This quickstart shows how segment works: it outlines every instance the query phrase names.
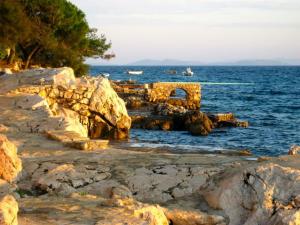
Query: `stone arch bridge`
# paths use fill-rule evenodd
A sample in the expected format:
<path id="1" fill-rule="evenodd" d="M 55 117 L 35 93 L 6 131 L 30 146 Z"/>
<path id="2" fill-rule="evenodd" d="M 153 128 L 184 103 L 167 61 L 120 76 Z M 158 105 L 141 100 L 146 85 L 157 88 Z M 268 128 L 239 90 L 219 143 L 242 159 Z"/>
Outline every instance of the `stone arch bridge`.
<path id="1" fill-rule="evenodd" d="M 200 83 L 196 82 L 155 82 L 157 83 L 152 83 L 148 85 L 148 91 L 147 95 L 150 102 L 156 102 L 154 103 L 162 102 L 166 102 L 173 105 L 178 106 L 182 106 L 188 109 L 193 109 L 195 110 L 200 108 L 201 94 L 201 87 Z M 178 90 L 179 89 L 183 90 L 186 94 L 186 98 L 185 99 L 179 98 L 172 98 L 171 96 L 174 91 Z"/>

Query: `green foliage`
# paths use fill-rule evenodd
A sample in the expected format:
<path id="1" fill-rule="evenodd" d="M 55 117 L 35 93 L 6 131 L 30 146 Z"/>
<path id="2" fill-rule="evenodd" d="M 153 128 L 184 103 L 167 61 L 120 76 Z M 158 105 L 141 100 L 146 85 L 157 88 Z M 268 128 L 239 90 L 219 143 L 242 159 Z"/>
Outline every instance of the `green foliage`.
<path id="1" fill-rule="evenodd" d="M 87 65 L 83 64 L 85 57 L 106 58 L 105 52 L 112 46 L 107 41 L 104 35 L 98 36 L 96 29 L 90 28 L 86 20 L 84 13 L 74 5 L 66 0 L 1 0 L 0 5 L 0 42 L 4 47 L 16 50 L 17 55 L 23 60 L 26 69 L 31 63 L 54 67 L 63 66 L 72 66 L 78 76 L 85 73 L 88 69 Z"/>
<path id="2" fill-rule="evenodd" d="M 6 52 L 4 47 L 0 44 L 0 60 L 1 60 L 5 59 L 6 55 Z"/>
<path id="3" fill-rule="evenodd" d="M 33 196 L 33 193 L 30 191 L 22 189 L 18 189 L 14 191 L 18 194 L 19 194 L 20 197 L 23 198 L 27 196 Z"/>
<path id="4" fill-rule="evenodd" d="M 83 191 L 78 193 L 80 194 L 78 195 L 82 196 L 86 196 L 88 193 Z"/>
<path id="5" fill-rule="evenodd" d="M 17 42 L 25 39 L 28 35 L 30 31 L 31 26 L 29 25 L 29 21 L 24 11 L 24 7 L 23 6 L 19 1 L 13 0 L 1 0 L 0 5 L 0 42 L 3 47 L 7 47 L 9 48 L 14 47 Z"/>

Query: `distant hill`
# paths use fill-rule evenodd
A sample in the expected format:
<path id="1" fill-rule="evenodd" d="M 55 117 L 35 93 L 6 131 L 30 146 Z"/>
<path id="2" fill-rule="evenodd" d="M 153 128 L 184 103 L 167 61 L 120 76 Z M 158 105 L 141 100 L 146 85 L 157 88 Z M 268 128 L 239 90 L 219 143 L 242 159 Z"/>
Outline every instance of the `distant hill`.
<path id="1" fill-rule="evenodd" d="M 266 59 L 258 60 L 260 59 L 248 60 L 243 60 L 232 62 L 219 62 L 205 63 L 197 61 L 189 61 L 170 59 L 159 60 L 149 59 L 144 59 L 129 64 L 127 65 L 140 66 L 157 66 L 155 65 L 164 66 L 182 66 L 180 65 L 188 66 L 205 65 L 209 66 L 210 65 L 239 66 L 277 66 L 300 65 L 300 58 L 299 60 L 295 59 L 288 60 L 270 59 L 271 60 Z"/>
<path id="2" fill-rule="evenodd" d="M 173 66 L 190 65 L 202 65 L 205 64 L 197 61 L 187 61 L 181 60 L 169 59 L 159 60 L 147 59 L 143 59 L 129 64 L 127 65 L 140 66 L 153 66 L 157 65 L 164 66 Z"/>
<path id="3" fill-rule="evenodd" d="M 229 65 L 246 66 L 277 66 L 290 65 L 287 63 L 282 61 L 276 60 L 240 60 L 240 61 L 229 63 L 228 64 Z M 224 63 L 225 64 L 226 66 L 226 63 Z"/>

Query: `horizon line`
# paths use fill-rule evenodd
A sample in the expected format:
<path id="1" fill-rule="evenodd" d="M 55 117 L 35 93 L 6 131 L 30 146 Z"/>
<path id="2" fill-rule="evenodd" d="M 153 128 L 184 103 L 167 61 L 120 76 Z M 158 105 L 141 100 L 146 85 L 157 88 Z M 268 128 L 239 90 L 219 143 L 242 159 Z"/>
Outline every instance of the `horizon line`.
<path id="1" fill-rule="evenodd" d="M 215 66 L 220 66 L 241 67 L 249 67 L 253 66 L 258 67 L 285 67 L 300 66 L 300 64 L 264 64 L 266 65 L 258 64 L 243 64 L 239 65 L 235 64 L 168 64 L 150 64 L 152 65 L 146 64 L 88 64 L 86 65 L 93 66 L 145 66 L 143 67 L 152 66 L 172 66 L 174 67 L 179 66 L 177 67 L 184 66 L 192 66 L 190 67 L 197 66 L 202 66 L 206 67 Z"/>

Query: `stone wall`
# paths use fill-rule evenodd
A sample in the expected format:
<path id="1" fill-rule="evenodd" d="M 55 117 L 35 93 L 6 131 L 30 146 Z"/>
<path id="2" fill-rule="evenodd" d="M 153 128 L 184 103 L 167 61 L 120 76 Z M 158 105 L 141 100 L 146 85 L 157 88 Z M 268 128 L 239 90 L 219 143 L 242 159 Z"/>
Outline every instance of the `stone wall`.
<path id="1" fill-rule="evenodd" d="M 69 109 L 75 112 L 75 116 L 85 128 L 88 132 L 89 137 L 94 138 L 112 138 L 119 139 L 126 138 L 128 135 L 131 122 L 126 110 L 124 102 L 119 98 L 115 92 L 111 89 L 113 93 L 107 93 L 111 90 L 108 87 L 103 87 L 99 88 L 99 84 L 95 84 L 80 82 L 78 84 L 66 87 L 62 85 L 50 85 L 28 86 L 22 87 L 17 89 L 18 92 L 34 94 L 37 94 L 46 99 L 52 113 L 56 115 L 64 114 L 66 109 Z M 109 86 L 109 83 L 107 79 L 101 78 L 100 84 L 106 83 L 104 86 Z M 105 89 L 104 94 L 102 89 Z"/>
<path id="2" fill-rule="evenodd" d="M 158 82 L 156 83 L 152 83 L 149 88 L 148 91 L 148 98 L 150 102 L 164 102 L 177 106 L 183 106 L 188 109 L 192 109 L 195 110 L 200 108 L 201 94 L 201 87 L 200 83 L 184 82 Z M 172 92 L 176 91 L 176 89 L 181 89 L 186 92 L 186 99 L 172 98 L 170 98 Z"/>
<path id="3" fill-rule="evenodd" d="M 194 82 L 159 82 L 148 84 L 134 84 L 136 85 L 130 84 L 119 84 L 113 82 L 112 85 L 114 89 L 122 98 L 126 99 L 131 96 L 141 96 L 144 100 L 155 103 L 166 103 L 170 104 L 174 106 L 182 106 L 187 109 L 196 110 L 200 108 L 201 94 L 201 87 L 200 83 Z M 186 94 L 186 98 L 177 97 L 179 98 L 173 98 L 171 94 L 175 92 L 179 89 L 183 90 Z"/>

